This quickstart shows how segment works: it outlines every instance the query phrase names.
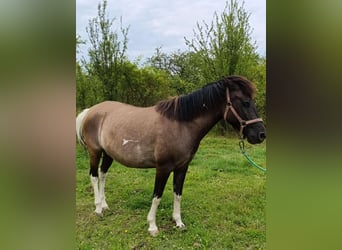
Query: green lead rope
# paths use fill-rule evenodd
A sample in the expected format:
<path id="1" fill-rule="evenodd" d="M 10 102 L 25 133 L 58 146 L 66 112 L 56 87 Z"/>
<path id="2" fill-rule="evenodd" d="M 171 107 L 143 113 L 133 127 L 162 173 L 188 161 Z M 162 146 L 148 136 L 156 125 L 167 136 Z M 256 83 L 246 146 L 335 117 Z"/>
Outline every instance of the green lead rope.
<path id="1" fill-rule="evenodd" d="M 245 150 L 245 147 L 243 139 L 241 139 L 239 143 L 240 148 L 241 152 L 250 163 L 255 167 L 264 172 L 266 172 L 266 169 L 260 166 L 251 159 L 248 155 Z"/>

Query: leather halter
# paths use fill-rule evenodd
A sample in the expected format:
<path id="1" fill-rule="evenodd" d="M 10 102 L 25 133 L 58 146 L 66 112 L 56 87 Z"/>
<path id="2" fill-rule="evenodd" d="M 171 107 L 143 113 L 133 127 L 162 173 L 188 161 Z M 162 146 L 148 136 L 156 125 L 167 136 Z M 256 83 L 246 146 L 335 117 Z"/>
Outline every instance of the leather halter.
<path id="1" fill-rule="evenodd" d="M 240 138 L 243 138 L 243 129 L 250 124 L 251 124 L 264 121 L 261 119 L 263 118 L 257 118 L 250 120 L 246 121 L 242 119 L 233 106 L 231 101 L 228 87 L 226 89 L 226 98 L 227 104 L 226 102 L 226 107 L 224 115 L 224 119 L 227 123 L 228 121 L 228 113 L 230 109 L 231 111 L 240 124 L 240 130 L 239 132 Z"/>

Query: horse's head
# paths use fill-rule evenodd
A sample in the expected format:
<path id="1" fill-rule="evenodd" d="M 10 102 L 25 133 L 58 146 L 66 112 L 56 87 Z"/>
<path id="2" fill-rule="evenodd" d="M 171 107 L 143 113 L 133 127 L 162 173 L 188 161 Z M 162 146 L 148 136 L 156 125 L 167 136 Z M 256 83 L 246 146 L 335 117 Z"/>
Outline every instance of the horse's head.
<path id="1" fill-rule="evenodd" d="M 235 130 L 239 131 L 241 138 L 247 138 L 248 143 L 254 144 L 261 143 L 266 137 L 266 131 L 265 127 L 261 118 L 259 118 L 253 98 L 255 92 L 255 88 L 253 84 L 245 78 L 238 76 L 230 76 L 225 79 L 226 91 L 226 105 L 224 113 L 224 118 L 228 123 L 232 125 Z"/>

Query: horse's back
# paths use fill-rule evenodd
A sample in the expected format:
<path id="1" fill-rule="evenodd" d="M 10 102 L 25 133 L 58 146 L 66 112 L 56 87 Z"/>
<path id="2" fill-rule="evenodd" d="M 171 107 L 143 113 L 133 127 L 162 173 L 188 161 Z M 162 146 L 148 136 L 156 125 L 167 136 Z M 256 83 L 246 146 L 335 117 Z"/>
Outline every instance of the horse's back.
<path id="1" fill-rule="evenodd" d="M 155 111 L 154 107 L 138 107 L 131 105 L 119 102 L 113 101 L 106 101 L 93 106 L 90 110 L 88 116 L 95 120 L 99 118 L 103 119 L 103 125 L 107 127 L 108 126 L 113 126 L 117 128 L 123 126 L 127 129 L 129 128 L 134 129 L 134 127 L 140 127 L 147 123 L 153 123 L 155 119 L 159 117 L 158 113 Z"/>
<path id="2" fill-rule="evenodd" d="M 138 167 L 153 167 L 154 163 L 154 146 L 157 134 L 158 128 L 156 128 L 157 120 L 160 117 L 153 107 L 142 108 L 118 102 L 111 101 L 107 101 L 98 104 L 91 107 L 85 119 L 84 131 L 88 136 L 88 141 L 92 146 L 103 150 L 114 159 L 127 166 Z"/>

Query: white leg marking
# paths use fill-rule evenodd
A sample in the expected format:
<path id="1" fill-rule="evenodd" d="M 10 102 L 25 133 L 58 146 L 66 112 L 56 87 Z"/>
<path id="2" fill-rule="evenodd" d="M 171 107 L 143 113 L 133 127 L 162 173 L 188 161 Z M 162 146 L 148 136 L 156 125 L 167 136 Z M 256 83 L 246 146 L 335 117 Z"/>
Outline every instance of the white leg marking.
<path id="1" fill-rule="evenodd" d="M 104 172 L 100 171 L 99 178 L 99 191 L 101 203 L 101 208 L 105 210 L 109 208 L 106 202 L 105 197 L 105 182 L 107 174 L 108 173 L 102 173 Z"/>
<path id="2" fill-rule="evenodd" d="M 147 221 L 149 222 L 149 226 L 148 230 L 152 237 L 153 236 L 157 236 L 159 232 L 156 223 L 156 212 L 158 207 L 161 200 L 161 198 L 158 198 L 154 197 L 152 201 L 151 209 L 150 210 L 147 217 Z"/>
<path id="3" fill-rule="evenodd" d="M 100 196 L 98 184 L 98 177 L 95 177 L 91 176 L 91 182 L 93 187 L 94 193 L 94 203 L 96 207 L 95 212 L 96 213 L 99 215 L 103 215 L 102 214 L 101 200 Z"/>
<path id="4" fill-rule="evenodd" d="M 181 196 L 175 194 L 174 192 L 174 196 L 173 213 L 173 218 L 176 223 L 176 227 L 178 227 L 182 229 L 184 229 L 186 228 L 184 224 L 181 219 Z"/>

